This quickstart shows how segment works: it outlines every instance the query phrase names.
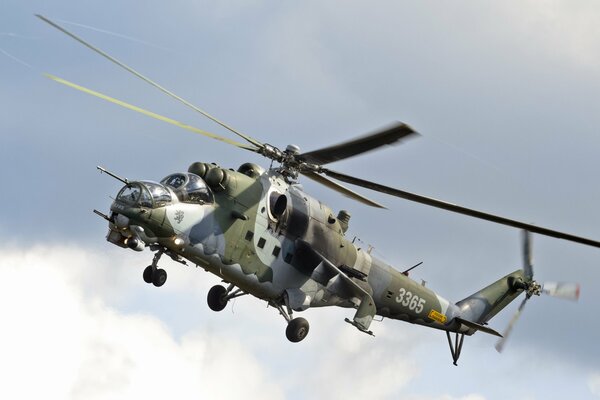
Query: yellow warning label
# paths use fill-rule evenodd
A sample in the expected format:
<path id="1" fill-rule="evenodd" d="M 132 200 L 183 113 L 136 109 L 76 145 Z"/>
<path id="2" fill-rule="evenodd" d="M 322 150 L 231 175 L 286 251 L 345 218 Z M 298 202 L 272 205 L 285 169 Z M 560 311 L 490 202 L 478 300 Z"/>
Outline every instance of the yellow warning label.
<path id="1" fill-rule="evenodd" d="M 447 317 L 443 314 L 437 311 L 432 309 L 427 316 L 431 319 L 443 324 L 444 323 L 446 322 Z"/>

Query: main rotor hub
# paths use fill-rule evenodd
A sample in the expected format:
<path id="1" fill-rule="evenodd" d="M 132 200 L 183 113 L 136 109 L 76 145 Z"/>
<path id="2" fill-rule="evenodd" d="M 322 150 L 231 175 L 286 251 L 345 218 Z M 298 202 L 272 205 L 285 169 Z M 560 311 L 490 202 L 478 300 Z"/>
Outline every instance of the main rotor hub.
<path id="1" fill-rule="evenodd" d="M 285 152 L 289 154 L 296 155 L 300 154 L 300 147 L 294 144 L 289 144 L 286 148 Z"/>

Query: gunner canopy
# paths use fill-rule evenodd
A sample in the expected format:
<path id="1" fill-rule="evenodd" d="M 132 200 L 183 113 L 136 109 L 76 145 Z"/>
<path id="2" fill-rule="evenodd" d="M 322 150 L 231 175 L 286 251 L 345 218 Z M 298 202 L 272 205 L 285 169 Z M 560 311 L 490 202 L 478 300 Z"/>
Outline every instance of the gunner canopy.
<path id="1" fill-rule="evenodd" d="M 148 181 L 142 181 L 138 182 L 132 182 L 123 187 L 117 196 L 117 200 L 125 203 L 131 206 L 153 208 L 162 207 L 172 202 L 171 195 L 168 189 L 159 183 Z"/>

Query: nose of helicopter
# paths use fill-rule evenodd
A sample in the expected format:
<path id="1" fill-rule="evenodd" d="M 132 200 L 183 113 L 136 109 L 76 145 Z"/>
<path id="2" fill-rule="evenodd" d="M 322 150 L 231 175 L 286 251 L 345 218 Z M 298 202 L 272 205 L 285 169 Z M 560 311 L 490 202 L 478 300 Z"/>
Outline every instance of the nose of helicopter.
<path id="1" fill-rule="evenodd" d="M 180 248 L 183 244 L 174 226 L 184 230 L 190 228 L 191 221 L 199 221 L 214 204 L 214 195 L 202 178 L 192 173 L 174 173 L 163 179 L 160 183 L 144 180 L 131 182 L 125 179 L 118 179 L 126 184 L 119 190 L 110 208 L 112 214 L 109 216 L 96 212 L 109 221 L 109 232 L 107 240 L 121 247 L 127 247 L 140 251 L 147 245 L 159 244 L 166 245 L 163 241 L 167 239 L 169 247 Z M 182 224 L 184 213 L 183 208 L 188 216 Z"/>
<path id="2" fill-rule="evenodd" d="M 122 247 L 128 247 L 137 251 L 143 250 L 146 244 L 151 244 L 156 241 L 153 231 L 154 226 L 152 216 L 161 208 L 172 202 L 171 191 L 161 184 L 149 181 L 129 182 L 121 188 L 111 206 L 112 215 L 108 218 L 109 224 L 109 233 L 106 240 Z"/>

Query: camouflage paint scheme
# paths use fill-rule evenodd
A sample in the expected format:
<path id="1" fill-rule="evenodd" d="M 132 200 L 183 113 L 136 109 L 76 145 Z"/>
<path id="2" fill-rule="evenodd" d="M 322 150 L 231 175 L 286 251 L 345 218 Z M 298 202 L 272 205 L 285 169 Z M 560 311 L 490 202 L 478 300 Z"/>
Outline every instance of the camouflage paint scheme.
<path id="1" fill-rule="evenodd" d="M 172 187 L 168 189 L 171 201 L 142 204 L 117 198 L 111 207 L 108 241 L 127 248 L 127 241 L 136 238 L 143 242 L 135 251 L 151 245 L 167 248 L 172 257 L 180 256 L 216 275 L 245 292 L 276 305 L 287 306 L 288 310 L 302 311 L 310 307 L 337 306 L 357 309 L 351 324 L 366 333 L 375 315 L 404 321 L 442 330 L 470 335 L 477 330 L 487 331 L 482 325 L 517 297 L 524 290 L 514 282 L 526 280 L 522 270 L 515 271 L 469 297 L 454 304 L 353 244 L 344 236 L 350 215 L 342 212 L 336 216 L 329 207 L 306 194 L 299 185 L 293 183 L 277 169 L 266 171 L 253 164 L 244 164 L 236 171 L 223 169 L 213 164 L 193 163 L 189 170 L 204 179 L 214 194 L 214 202 L 180 202 Z M 149 183 L 131 182 L 123 190 L 138 186 L 143 192 Z"/>

